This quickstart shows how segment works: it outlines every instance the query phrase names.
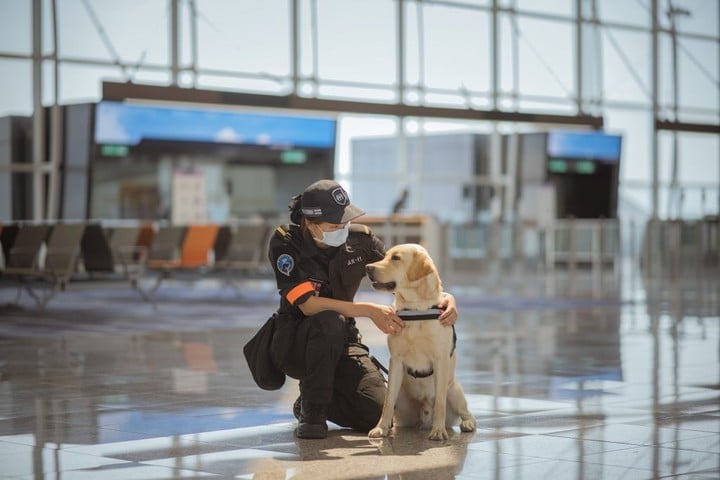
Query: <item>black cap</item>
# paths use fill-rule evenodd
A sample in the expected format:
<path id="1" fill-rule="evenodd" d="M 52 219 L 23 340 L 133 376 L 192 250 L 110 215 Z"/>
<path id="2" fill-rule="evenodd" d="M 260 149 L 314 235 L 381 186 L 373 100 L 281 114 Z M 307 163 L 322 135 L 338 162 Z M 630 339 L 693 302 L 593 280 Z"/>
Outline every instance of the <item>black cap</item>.
<path id="1" fill-rule="evenodd" d="M 335 181 L 326 179 L 317 181 L 306 188 L 301 197 L 301 209 L 302 213 L 305 217 L 319 220 L 330 223 L 338 224 L 345 223 L 366 213 L 364 211 L 350 203 L 349 196 L 343 187 Z"/>

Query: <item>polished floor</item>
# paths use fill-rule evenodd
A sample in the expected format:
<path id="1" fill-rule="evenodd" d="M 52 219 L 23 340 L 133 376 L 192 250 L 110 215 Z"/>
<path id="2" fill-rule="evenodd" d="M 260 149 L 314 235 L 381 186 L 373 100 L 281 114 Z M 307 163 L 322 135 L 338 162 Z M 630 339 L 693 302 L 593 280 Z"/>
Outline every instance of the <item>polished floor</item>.
<path id="1" fill-rule="evenodd" d="M 15 290 L 0 287 L 0 370 L 0 479 L 156 479 L 213 477 L 247 479 L 581 479 L 720 478 L 720 282 L 714 274 L 645 280 L 629 267 L 617 276 L 561 273 L 528 274 L 521 272 L 493 278 L 474 277 L 446 279 L 446 288 L 456 295 L 461 315 L 458 325 L 458 376 L 479 426 L 475 433 L 461 433 L 457 427 L 446 442 L 427 441 L 427 432 L 400 428 L 385 440 L 369 440 L 365 435 L 333 426 L 326 440 L 297 440 L 291 408 L 298 386 L 291 380 L 279 391 L 265 392 L 254 386 L 242 354 L 242 346 L 274 307 L 277 298 L 271 281 L 254 280 L 231 286 L 212 281 L 166 282 L 158 292 L 156 309 L 121 283 L 74 283 L 40 312 L 25 295 L 15 307 Z M 365 319 L 360 326 L 373 353 L 386 365 L 388 358 L 383 336 Z M 389 297 L 362 288 L 362 299 L 389 302 Z"/>

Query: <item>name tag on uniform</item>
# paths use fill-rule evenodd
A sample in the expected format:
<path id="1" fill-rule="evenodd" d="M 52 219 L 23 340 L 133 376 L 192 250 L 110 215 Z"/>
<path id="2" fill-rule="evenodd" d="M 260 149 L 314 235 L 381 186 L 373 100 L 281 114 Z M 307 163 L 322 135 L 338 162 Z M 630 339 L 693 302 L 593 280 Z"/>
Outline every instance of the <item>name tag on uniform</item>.
<path id="1" fill-rule="evenodd" d="M 363 258 L 362 256 L 357 256 L 347 260 L 346 266 L 350 266 L 360 262 L 364 259 Z"/>

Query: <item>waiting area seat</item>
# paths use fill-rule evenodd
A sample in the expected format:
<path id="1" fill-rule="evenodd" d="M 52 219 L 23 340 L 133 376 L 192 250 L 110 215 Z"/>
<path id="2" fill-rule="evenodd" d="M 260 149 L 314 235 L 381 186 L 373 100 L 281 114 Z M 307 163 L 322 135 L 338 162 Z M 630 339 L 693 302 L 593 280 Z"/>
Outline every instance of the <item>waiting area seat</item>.
<path id="1" fill-rule="evenodd" d="M 41 224 L 35 225 L 33 224 L 17 225 L 14 239 L 7 243 L 7 257 L 6 267 L 4 271 L 5 274 L 19 274 L 25 272 L 29 273 L 36 271 L 41 260 L 40 256 L 42 248 L 53 226 Z M 10 230 L 7 226 L 4 230 Z"/>
<path id="2" fill-rule="evenodd" d="M 2 229 L 0 232 L 0 245 L 2 249 L 2 267 L 4 268 L 7 264 L 9 258 L 10 250 L 14 243 L 20 228 L 18 224 L 11 223 L 2 225 Z"/>
<path id="3" fill-rule="evenodd" d="M 239 280 L 258 275 L 263 276 L 270 273 L 266 258 L 267 243 L 272 230 L 266 221 L 252 221 L 223 224 L 202 223 L 185 225 L 174 225 L 166 223 L 124 221 L 94 221 L 74 223 L 18 223 L 0 224 L 0 238 L 3 254 L 0 259 L 0 284 L 18 286 L 17 304 L 23 291 L 28 292 L 42 309 L 57 292 L 63 290 L 70 281 L 90 283 L 112 280 L 127 281 L 144 299 L 155 305 L 154 294 L 165 280 L 171 278 L 194 281 L 201 278 L 210 277 L 233 286 Z"/>
<path id="4" fill-rule="evenodd" d="M 189 226 L 183 243 L 181 255 L 181 268 L 191 269 L 194 268 L 208 268 L 211 264 L 214 247 L 219 228 L 218 225 L 209 224 L 207 225 L 193 225 Z"/>
<path id="5" fill-rule="evenodd" d="M 196 274 L 205 273 L 212 267 L 214 248 L 219 226 L 214 224 L 194 224 L 187 226 L 166 226 L 159 229 L 152 246 L 147 264 L 148 269 L 157 273 L 156 281 L 150 292 L 154 293 L 165 279 L 179 274 L 188 273 Z"/>
<path id="6" fill-rule="evenodd" d="M 224 241 L 228 244 L 224 249 L 221 256 L 216 256 L 214 267 L 216 272 L 253 274 L 263 272 L 267 267 L 266 252 L 269 236 L 272 230 L 265 222 L 233 224 L 225 234 L 229 237 Z"/>
<path id="7" fill-rule="evenodd" d="M 136 244 L 140 230 L 133 226 L 126 226 L 111 228 L 104 228 L 100 223 L 92 223 L 87 225 L 81 243 L 84 272 L 92 279 L 113 279 L 117 278 L 125 280 L 146 299 L 148 298 L 144 291 L 139 288 L 139 280 L 143 275 L 147 253 L 147 248 Z"/>
<path id="8" fill-rule="evenodd" d="M 179 266 L 181 262 L 181 256 L 182 246 L 187 229 L 187 227 L 183 226 L 162 225 L 158 229 L 152 243 L 148 254 L 147 263 L 148 269 L 161 270 L 174 268 Z"/>
<path id="9" fill-rule="evenodd" d="M 23 290 L 32 297 L 40 308 L 44 308 L 57 292 L 64 290 L 75 272 L 81 249 L 81 241 L 86 225 L 82 223 L 72 224 L 59 223 L 52 225 L 24 225 L 19 228 L 14 244 L 10 249 L 7 265 L 3 271 L 3 280 L 16 285 L 18 289 L 17 303 Z"/>
<path id="10" fill-rule="evenodd" d="M 229 224 L 218 225 L 218 230 L 213 247 L 213 251 L 214 263 L 216 264 L 225 260 L 229 251 L 232 238 L 232 230 Z"/>
<path id="11" fill-rule="evenodd" d="M 116 266 L 121 267 L 128 265 L 144 264 L 148 256 L 148 249 L 138 245 L 138 239 L 140 232 L 140 227 L 134 225 L 130 226 L 119 226 L 109 227 L 107 230 L 108 241 L 113 257 Z"/>

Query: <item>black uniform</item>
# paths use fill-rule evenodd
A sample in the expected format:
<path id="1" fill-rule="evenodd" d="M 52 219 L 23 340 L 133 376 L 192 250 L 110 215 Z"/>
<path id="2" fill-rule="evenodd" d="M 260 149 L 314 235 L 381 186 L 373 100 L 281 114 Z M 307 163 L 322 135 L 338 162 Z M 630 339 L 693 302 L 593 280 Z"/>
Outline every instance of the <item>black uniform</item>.
<path id="1" fill-rule="evenodd" d="M 307 318 L 298 307 L 313 295 L 352 302 L 365 274 L 365 266 L 384 257 L 384 245 L 365 225 L 352 224 L 345 244 L 339 247 L 318 248 L 309 233 L 303 231 L 299 226 L 290 224 L 278 227 L 269 244 L 269 258 L 274 270 L 280 297 L 280 305 L 276 315 L 271 354 L 274 362 L 288 376 L 299 379 L 302 398 L 316 404 L 327 405 L 328 420 L 340 425 L 366 432 L 375 426 L 380 416 L 385 394 L 385 380 L 361 340 L 354 318 L 346 318 L 335 311 L 325 311 Z"/>

